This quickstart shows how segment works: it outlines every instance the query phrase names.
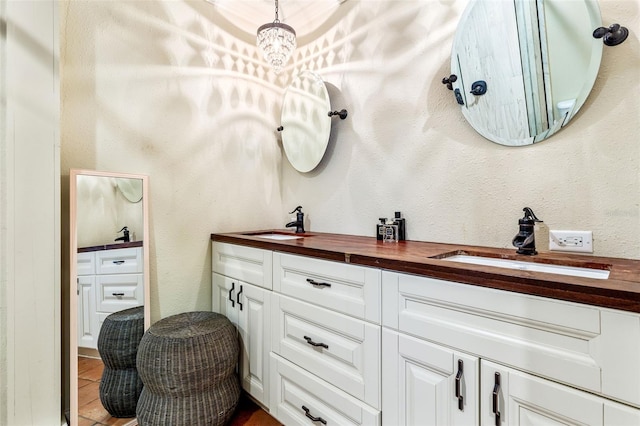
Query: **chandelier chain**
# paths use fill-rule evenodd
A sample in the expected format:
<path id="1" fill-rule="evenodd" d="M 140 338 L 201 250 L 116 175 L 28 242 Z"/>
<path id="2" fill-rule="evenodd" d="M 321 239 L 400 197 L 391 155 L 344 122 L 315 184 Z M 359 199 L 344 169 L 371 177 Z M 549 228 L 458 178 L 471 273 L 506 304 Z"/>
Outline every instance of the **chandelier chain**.
<path id="1" fill-rule="evenodd" d="M 278 0 L 275 0 L 275 18 L 274 22 L 280 22 L 279 19 L 279 13 L 278 15 L 279 9 L 278 4 Z"/>

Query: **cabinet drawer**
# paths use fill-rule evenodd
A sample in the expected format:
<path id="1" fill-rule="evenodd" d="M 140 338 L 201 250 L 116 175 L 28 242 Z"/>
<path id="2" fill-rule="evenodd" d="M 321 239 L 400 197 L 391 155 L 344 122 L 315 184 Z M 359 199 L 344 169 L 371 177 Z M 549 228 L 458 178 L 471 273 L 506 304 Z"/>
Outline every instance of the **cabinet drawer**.
<path id="1" fill-rule="evenodd" d="M 217 273 L 268 289 L 272 289 L 272 252 L 265 250 L 231 244 L 214 242 L 212 245 L 212 270 Z"/>
<path id="2" fill-rule="evenodd" d="M 95 252 L 84 252 L 80 253 L 77 253 L 77 272 L 76 270 L 78 276 L 91 275 L 95 275 Z"/>
<path id="3" fill-rule="evenodd" d="M 286 425 L 304 425 L 317 424 L 346 426 L 353 425 L 363 425 L 372 426 L 381 424 L 380 410 L 376 410 L 282 358 L 272 353 L 271 358 L 271 370 L 273 374 L 271 382 L 271 392 L 270 411 L 273 416 Z M 314 422 L 312 418 L 317 418 Z"/>
<path id="4" fill-rule="evenodd" d="M 380 327 L 372 324 L 277 294 L 273 294 L 272 349 L 285 358 L 322 378 L 342 390 L 376 408 L 380 408 Z"/>
<path id="5" fill-rule="evenodd" d="M 143 269 L 142 248 L 125 248 L 123 249 L 118 249 L 98 251 L 96 252 L 96 274 L 99 274 L 142 273 Z"/>
<path id="6" fill-rule="evenodd" d="M 274 268 L 274 290 L 288 296 L 293 297 L 349 315 L 380 324 L 380 290 L 381 272 L 377 269 L 337 262 L 328 261 L 276 252 L 273 256 Z"/>
<path id="7" fill-rule="evenodd" d="M 640 404 L 640 363 L 628 361 L 640 359 L 640 316 L 580 304 L 410 275 L 387 272 L 383 273 L 383 325 L 418 337 L 464 351 L 557 381 L 627 401 L 635 405 Z"/>
<path id="8" fill-rule="evenodd" d="M 144 304 L 143 283 L 143 279 L 142 274 L 121 274 L 117 275 L 108 275 L 96 276 L 96 283 L 97 311 L 111 313 L 126 309 L 142 305 Z"/>

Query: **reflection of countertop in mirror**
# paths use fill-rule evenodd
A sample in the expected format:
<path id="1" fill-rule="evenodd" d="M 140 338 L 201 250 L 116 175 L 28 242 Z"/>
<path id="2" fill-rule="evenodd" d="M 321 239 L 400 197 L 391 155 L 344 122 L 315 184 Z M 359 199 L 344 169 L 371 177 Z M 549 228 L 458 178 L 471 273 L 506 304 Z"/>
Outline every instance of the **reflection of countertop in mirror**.
<path id="1" fill-rule="evenodd" d="M 371 237 L 309 232 L 297 239 L 277 240 L 258 237 L 260 233 L 294 234 L 284 230 L 270 230 L 259 232 L 212 234 L 211 239 L 217 242 L 229 243 L 347 263 L 431 277 L 473 285 L 551 298 L 640 313 L 640 260 L 569 254 L 558 252 L 541 252 L 535 256 L 516 255 L 515 249 L 509 249 L 411 241 L 403 241 L 396 243 L 383 243 Z M 452 253 L 482 253 L 483 256 L 549 264 L 583 266 L 610 270 L 609 279 L 597 279 L 522 270 L 501 268 L 493 266 L 468 264 L 443 260 L 448 255 Z"/>
<path id="2" fill-rule="evenodd" d="M 127 248 L 142 247 L 143 245 L 143 241 L 133 241 L 135 242 L 122 243 L 118 243 L 85 247 L 78 248 L 78 253 L 87 252 L 107 250 Z"/>

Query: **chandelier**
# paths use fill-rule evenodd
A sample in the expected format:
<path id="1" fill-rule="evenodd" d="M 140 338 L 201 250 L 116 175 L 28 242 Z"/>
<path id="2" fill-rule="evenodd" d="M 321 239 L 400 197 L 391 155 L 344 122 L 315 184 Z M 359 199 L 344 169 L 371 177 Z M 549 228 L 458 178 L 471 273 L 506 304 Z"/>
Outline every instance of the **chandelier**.
<path id="1" fill-rule="evenodd" d="M 265 24 L 259 27 L 257 31 L 257 45 L 263 53 L 264 58 L 271 66 L 276 73 L 280 72 L 289 59 L 296 47 L 296 31 L 290 26 L 280 22 L 278 18 L 278 0 L 275 0 L 275 21 Z"/>

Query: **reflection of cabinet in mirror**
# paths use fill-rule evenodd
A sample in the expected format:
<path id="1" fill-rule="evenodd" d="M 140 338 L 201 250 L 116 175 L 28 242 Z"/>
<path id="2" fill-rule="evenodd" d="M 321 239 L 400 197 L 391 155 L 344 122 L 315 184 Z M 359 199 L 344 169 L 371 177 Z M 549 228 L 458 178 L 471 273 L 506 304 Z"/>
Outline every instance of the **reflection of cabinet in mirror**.
<path id="1" fill-rule="evenodd" d="M 93 358 L 100 364 L 97 343 L 102 322 L 112 313 L 144 304 L 144 321 L 145 329 L 150 325 L 149 307 L 149 255 L 148 208 L 148 177 L 141 175 L 123 174 L 82 170 L 70 170 L 70 272 L 70 345 L 70 406 L 69 419 L 72 426 L 90 422 L 97 423 L 97 419 L 78 411 L 84 409 L 80 404 L 79 362 Z M 93 388 L 94 395 L 82 396 L 93 402 L 91 410 L 86 411 L 110 416 L 99 403 L 98 388 L 96 384 Z M 125 225 L 130 232 L 130 242 L 120 242 L 119 232 Z M 82 390 L 83 394 L 90 386 L 85 386 Z"/>
<path id="2" fill-rule="evenodd" d="M 112 313 L 144 304 L 143 267 L 143 248 L 141 242 L 125 244 L 130 248 L 115 248 L 99 249 L 91 248 L 79 249 L 78 258 L 78 347 L 83 348 L 97 349 L 97 341 L 102 324 L 107 316 Z"/>

